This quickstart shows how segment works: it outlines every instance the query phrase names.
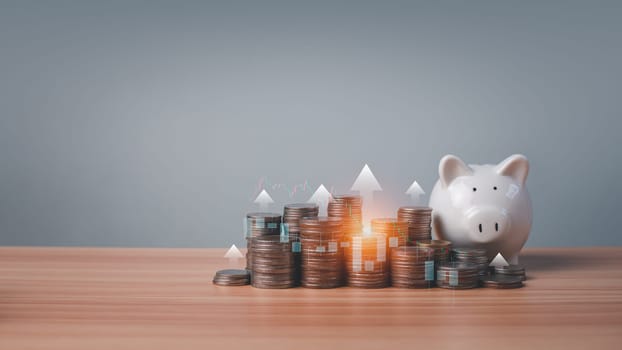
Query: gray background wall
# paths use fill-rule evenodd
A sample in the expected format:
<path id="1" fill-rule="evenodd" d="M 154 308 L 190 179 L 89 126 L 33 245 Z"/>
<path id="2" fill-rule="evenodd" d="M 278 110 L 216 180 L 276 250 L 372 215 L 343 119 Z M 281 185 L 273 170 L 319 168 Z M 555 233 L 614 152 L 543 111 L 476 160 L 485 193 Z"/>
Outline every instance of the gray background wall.
<path id="1" fill-rule="evenodd" d="M 279 208 L 284 202 L 306 200 L 319 183 L 345 193 L 365 162 L 369 164 L 384 188 L 375 199 L 391 211 L 409 199 L 403 192 L 415 178 L 428 193 L 437 177 L 438 160 L 446 153 L 455 153 L 470 163 L 497 162 L 514 152 L 528 155 L 532 166 L 528 182 L 535 210 L 530 246 L 622 245 L 620 226 L 621 171 L 622 1 L 379 1 L 375 2 L 169 1 L 1 1 L 0 6 L 0 245 L 70 245 L 198 247 L 242 244 L 242 217 L 253 205 L 259 180 L 263 177 Z M 286 189 L 307 181 L 310 187 L 289 197 Z"/>

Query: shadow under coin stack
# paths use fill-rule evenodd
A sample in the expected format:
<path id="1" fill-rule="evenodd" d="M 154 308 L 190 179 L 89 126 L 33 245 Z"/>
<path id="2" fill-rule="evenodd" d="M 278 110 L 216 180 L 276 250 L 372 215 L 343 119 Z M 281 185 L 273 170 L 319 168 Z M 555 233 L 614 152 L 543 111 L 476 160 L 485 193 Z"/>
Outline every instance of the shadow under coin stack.
<path id="1" fill-rule="evenodd" d="M 427 241 L 431 240 L 431 218 L 432 208 L 428 207 L 408 206 L 398 208 L 397 216 L 398 220 L 408 222 L 409 239 L 408 242 L 409 245 L 415 245 L 417 241 Z"/>
<path id="2" fill-rule="evenodd" d="M 266 236 L 279 236 L 281 228 L 281 215 L 277 213 L 248 213 L 246 219 L 247 242 L 246 265 L 246 269 L 250 271 L 252 270 L 252 255 L 253 251 L 252 242 L 252 238 Z"/>
<path id="3" fill-rule="evenodd" d="M 450 241 L 440 240 L 431 240 L 429 241 L 418 241 L 416 246 L 427 248 L 432 248 L 434 251 L 434 264 L 436 270 L 439 266 L 450 261 L 450 256 L 452 245 Z"/>
<path id="4" fill-rule="evenodd" d="M 398 288 L 429 288 L 434 286 L 435 273 L 434 262 L 434 250 L 430 248 L 411 246 L 401 246 L 393 249 L 391 257 L 391 285 Z"/>
<path id="5" fill-rule="evenodd" d="M 334 288 L 343 285 L 343 274 L 344 270 L 343 251 L 339 246 L 343 239 L 342 223 L 339 218 L 329 217 L 313 217 L 300 219 L 300 239 L 302 247 L 301 286 L 309 288 Z"/>
<path id="6" fill-rule="evenodd" d="M 452 261 L 467 263 L 470 263 L 477 266 L 480 277 L 486 277 L 488 273 L 488 264 L 489 264 L 485 249 L 477 248 L 453 248 L 452 253 Z"/>
<path id="7" fill-rule="evenodd" d="M 387 239 L 384 234 L 359 234 L 352 235 L 350 245 L 346 249 L 346 266 L 348 285 L 353 287 L 366 288 L 383 288 L 389 286 L 389 267 L 386 253 L 387 251 L 386 243 Z"/>
<path id="8" fill-rule="evenodd" d="M 296 267 L 296 271 L 295 275 L 296 285 L 300 285 L 301 271 L 301 257 L 300 228 L 299 224 L 302 217 L 317 217 L 319 213 L 319 206 L 311 203 L 295 203 L 293 204 L 288 204 L 284 206 L 283 221 L 283 230 L 287 230 L 290 242 L 292 243 L 292 250 Z"/>
<path id="9" fill-rule="evenodd" d="M 336 217 L 342 219 L 343 229 L 343 233 L 347 236 L 349 242 L 349 237 L 362 232 L 362 198 L 357 195 L 334 195 L 328 204 L 327 211 L 329 217 Z"/>
<path id="10" fill-rule="evenodd" d="M 449 289 L 469 289 L 478 287 L 479 285 L 480 278 L 477 266 L 469 263 L 455 262 L 449 262 L 440 265 L 437 269 L 437 276 L 436 283 L 438 287 Z"/>
<path id="11" fill-rule="evenodd" d="M 281 237 L 272 235 L 252 238 L 252 245 L 253 249 L 252 256 L 251 286 L 258 288 L 278 289 L 295 287 L 295 264 L 290 241 L 282 242 Z"/>

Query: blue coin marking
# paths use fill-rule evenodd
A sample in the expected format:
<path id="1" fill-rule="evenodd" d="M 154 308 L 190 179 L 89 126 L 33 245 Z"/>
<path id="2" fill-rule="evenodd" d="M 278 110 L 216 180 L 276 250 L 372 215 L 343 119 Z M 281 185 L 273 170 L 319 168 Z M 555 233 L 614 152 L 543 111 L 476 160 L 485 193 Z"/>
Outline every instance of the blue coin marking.
<path id="1" fill-rule="evenodd" d="M 456 270 L 450 270 L 449 273 L 449 285 L 452 286 L 458 286 L 458 271 Z"/>
<path id="2" fill-rule="evenodd" d="M 301 252 L 301 242 L 293 242 L 292 245 L 292 252 L 297 253 Z"/>
<path id="3" fill-rule="evenodd" d="M 281 243 L 285 243 L 289 242 L 289 224 L 286 223 L 281 225 L 280 240 Z"/>
<path id="4" fill-rule="evenodd" d="M 433 281 L 434 279 L 434 260 L 430 260 L 432 261 L 425 261 L 425 280 L 428 281 Z"/>

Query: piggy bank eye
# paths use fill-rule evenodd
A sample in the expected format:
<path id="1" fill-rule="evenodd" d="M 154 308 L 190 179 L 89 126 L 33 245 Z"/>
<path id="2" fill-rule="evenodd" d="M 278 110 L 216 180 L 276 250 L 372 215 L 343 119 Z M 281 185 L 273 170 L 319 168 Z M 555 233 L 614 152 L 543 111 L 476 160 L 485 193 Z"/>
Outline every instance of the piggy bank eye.
<path id="1" fill-rule="evenodd" d="M 497 186 L 495 186 L 494 185 L 493 190 L 497 190 Z"/>
<path id="2" fill-rule="evenodd" d="M 473 192 L 477 191 L 477 188 L 475 187 L 473 187 Z"/>

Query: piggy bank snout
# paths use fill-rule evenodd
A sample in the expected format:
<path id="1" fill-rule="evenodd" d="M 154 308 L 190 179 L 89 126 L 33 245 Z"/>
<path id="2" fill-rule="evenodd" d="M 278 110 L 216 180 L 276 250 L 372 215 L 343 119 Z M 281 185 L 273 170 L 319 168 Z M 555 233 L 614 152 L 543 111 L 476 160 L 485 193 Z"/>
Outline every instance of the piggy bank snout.
<path id="1" fill-rule="evenodd" d="M 508 215 L 503 211 L 495 207 L 472 207 L 466 213 L 466 218 L 469 229 L 469 234 L 473 241 L 482 243 L 491 242 L 503 234 L 508 230 L 510 223 Z"/>

